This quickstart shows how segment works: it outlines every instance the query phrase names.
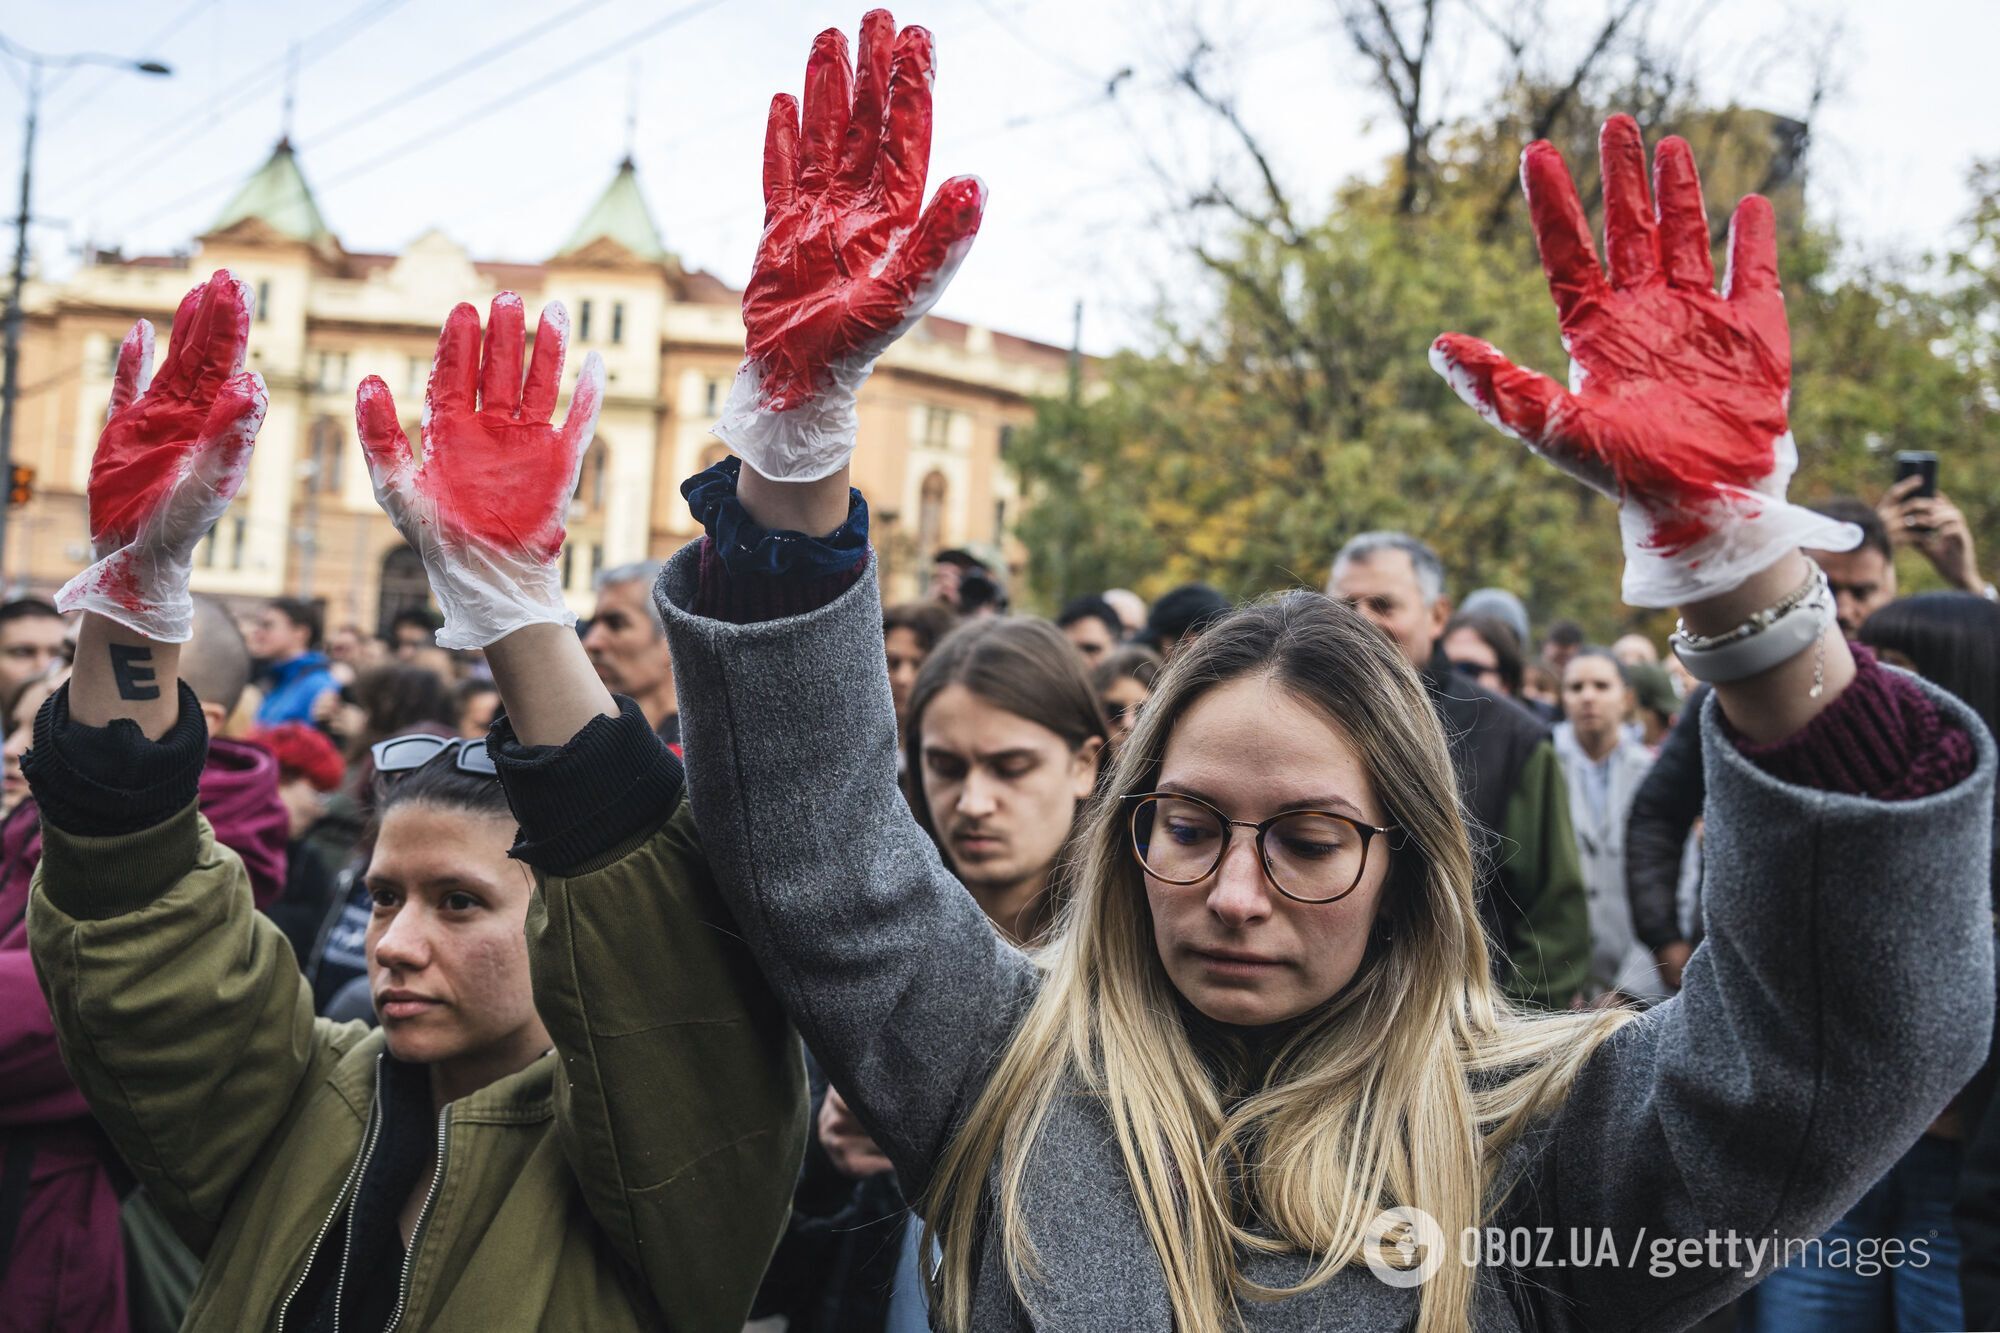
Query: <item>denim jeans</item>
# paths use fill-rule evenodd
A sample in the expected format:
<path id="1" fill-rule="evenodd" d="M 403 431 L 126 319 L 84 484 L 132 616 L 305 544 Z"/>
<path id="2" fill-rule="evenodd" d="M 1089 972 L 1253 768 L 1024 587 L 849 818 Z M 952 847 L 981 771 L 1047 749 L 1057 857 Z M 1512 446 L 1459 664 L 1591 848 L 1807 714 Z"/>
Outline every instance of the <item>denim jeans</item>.
<path id="1" fill-rule="evenodd" d="M 1965 1327 L 1957 1277 L 1959 1245 L 1950 1217 L 1960 1164 L 1959 1144 L 1926 1135 L 1822 1239 L 1823 1245 L 1769 1276 L 1738 1303 L 1742 1333 L 1933 1333 Z M 1893 1238 L 1904 1243 L 1894 1265 L 1879 1262 L 1882 1242 Z M 1867 1265 L 1855 1261 L 1856 1254 L 1877 1256 L 1878 1264 Z M 1842 1250 L 1848 1262 L 1828 1264 Z"/>

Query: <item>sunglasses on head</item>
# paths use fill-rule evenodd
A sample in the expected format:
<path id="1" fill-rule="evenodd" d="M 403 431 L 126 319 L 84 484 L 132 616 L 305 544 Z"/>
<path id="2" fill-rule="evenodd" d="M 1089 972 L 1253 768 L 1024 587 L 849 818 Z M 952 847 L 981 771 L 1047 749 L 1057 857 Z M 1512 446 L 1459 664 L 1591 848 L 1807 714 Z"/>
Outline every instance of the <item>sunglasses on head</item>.
<path id="1" fill-rule="evenodd" d="M 463 772 L 497 778 L 497 768 L 483 739 L 475 741 L 418 733 L 384 739 L 370 747 L 377 774 L 392 780 L 424 766 L 447 751 L 455 751 L 454 767 Z"/>

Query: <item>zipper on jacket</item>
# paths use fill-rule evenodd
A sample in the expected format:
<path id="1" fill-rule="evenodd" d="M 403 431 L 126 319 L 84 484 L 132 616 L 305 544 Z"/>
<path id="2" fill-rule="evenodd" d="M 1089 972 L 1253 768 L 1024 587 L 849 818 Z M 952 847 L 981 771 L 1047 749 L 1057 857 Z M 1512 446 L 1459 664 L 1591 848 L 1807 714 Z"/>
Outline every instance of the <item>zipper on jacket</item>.
<path id="1" fill-rule="evenodd" d="M 372 1155 L 379 1132 L 382 1113 L 382 1058 L 379 1054 L 375 1078 L 375 1094 L 363 1143 L 330 1211 L 321 1226 L 309 1251 L 305 1265 L 280 1307 L 277 1323 L 278 1333 L 283 1333 L 292 1303 L 310 1275 L 321 1245 Z M 340 1284 L 344 1284 L 345 1266 L 344 1261 L 337 1277 L 336 1300 L 336 1328 Z"/>
<path id="2" fill-rule="evenodd" d="M 402 1268 L 397 1303 L 385 1327 L 392 1332 L 398 1327 L 409 1297 L 411 1277 L 415 1258 L 419 1252 L 430 1212 L 441 1187 L 445 1175 L 450 1109 L 448 1104 L 439 1114 L 435 1163 L 431 1182 L 420 1210 Z"/>

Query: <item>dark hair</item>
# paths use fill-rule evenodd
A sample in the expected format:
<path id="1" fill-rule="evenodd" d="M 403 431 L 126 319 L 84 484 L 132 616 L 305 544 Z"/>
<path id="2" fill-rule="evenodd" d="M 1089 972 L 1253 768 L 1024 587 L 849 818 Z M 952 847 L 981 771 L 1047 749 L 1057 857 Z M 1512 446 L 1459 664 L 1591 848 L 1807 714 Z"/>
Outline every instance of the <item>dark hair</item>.
<path id="1" fill-rule="evenodd" d="M 1439 642 L 1461 628 L 1473 633 L 1493 651 L 1504 692 L 1511 697 L 1518 697 L 1521 691 L 1524 665 L 1521 647 L 1512 626 L 1495 616 L 1462 613 L 1450 619 Z"/>
<path id="2" fill-rule="evenodd" d="M 1894 552 L 1890 534 L 1874 507 L 1855 497 L 1843 496 L 1810 506 L 1813 511 L 1826 517 L 1858 526 L 1862 533 L 1862 541 L 1856 550 L 1871 549 L 1877 551 L 1885 561 L 1893 562 Z"/>
<path id="3" fill-rule="evenodd" d="M 405 625 L 412 625 L 420 628 L 429 636 L 434 637 L 442 622 L 426 608 L 416 607 L 407 607 L 396 612 L 388 623 L 392 637 L 397 629 Z"/>
<path id="4" fill-rule="evenodd" d="M 1125 631 L 1122 619 L 1108 601 L 1098 594 L 1087 594 L 1073 598 L 1065 604 L 1054 620 L 1058 628 L 1065 628 L 1084 619 L 1094 618 L 1104 625 L 1114 644 L 1124 641 Z"/>
<path id="5" fill-rule="evenodd" d="M 1131 679 L 1150 691 L 1165 665 L 1158 654 L 1142 646 L 1127 646 L 1115 650 L 1091 670 L 1090 684 L 1100 695 L 1121 679 Z"/>
<path id="6" fill-rule="evenodd" d="M 352 687 L 353 701 L 367 713 L 367 723 L 350 748 L 349 761 L 359 761 L 375 741 L 429 726 L 455 730 L 461 711 L 450 684 L 432 670 L 403 663 L 391 663 L 362 672 Z"/>
<path id="7" fill-rule="evenodd" d="M 503 785 L 497 777 L 464 771 L 458 767 L 456 747 L 442 752 L 418 768 L 388 781 L 375 780 L 379 793 L 365 845 L 372 849 L 387 814 L 400 805 L 421 804 L 443 810 L 503 818 L 511 824 L 516 822 Z"/>
<path id="8" fill-rule="evenodd" d="M 499 694 L 497 683 L 487 678 L 471 677 L 458 682 L 452 689 L 452 695 L 462 717 L 465 706 L 474 699 L 489 694 Z"/>
<path id="9" fill-rule="evenodd" d="M 988 703 L 1056 733 L 1075 751 L 1093 737 L 1108 742 L 1109 728 L 1097 695 L 1073 646 L 1049 622 L 1028 618 L 991 618 L 965 624 L 948 635 L 927 657 L 910 694 L 905 742 L 910 801 L 921 826 L 936 840 L 937 832 L 922 792 L 923 714 L 929 703 L 949 685 L 961 685 Z"/>
<path id="10" fill-rule="evenodd" d="M 1589 645 L 1579 649 L 1570 659 L 1570 663 L 1588 659 L 1599 659 L 1609 662 L 1613 667 L 1621 683 L 1629 689 L 1631 685 L 1630 673 L 1628 669 L 1609 648 L 1599 645 Z M 1569 667 L 1567 663 L 1564 668 L 1564 675 Z"/>
<path id="11" fill-rule="evenodd" d="M 1545 632 L 1543 639 L 1544 644 L 1553 643 L 1562 647 L 1581 647 L 1585 641 L 1583 630 L 1574 620 L 1562 619 L 1552 623 Z"/>
<path id="12" fill-rule="evenodd" d="M 41 599 L 24 597 L 0 604 L 0 626 L 20 619 L 43 618 L 61 620 L 62 616 L 55 606 Z"/>
<path id="13" fill-rule="evenodd" d="M 1196 634 L 1233 611 L 1233 605 L 1223 593 L 1206 583 L 1192 583 L 1176 587 L 1159 598 L 1152 607 L 1148 619 L 1147 634 L 1156 644 L 1168 637 L 1178 638 L 1192 633 Z"/>
<path id="14" fill-rule="evenodd" d="M 269 600 L 265 605 L 276 610 L 296 627 L 305 628 L 308 632 L 308 650 L 316 649 L 321 645 L 323 629 L 323 610 L 317 603 L 290 597 L 277 597 Z"/>
<path id="15" fill-rule="evenodd" d="M 950 607 L 938 602 L 908 602 L 885 608 L 883 615 L 883 629 L 885 638 L 890 631 L 898 629 L 908 630 L 916 636 L 926 655 L 956 627 L 958 618 Z"/>
<path id="16" fill-rule="evenodd" d="M 2000 731 L 2000 603 L 1965 592 L 1929 592 L 1894 601 L 1871 615 L 1861 626 L 1859 641 L 1885 654 L 1894 654 L 1906 660 L 1918 674 L 1968 705 L 1992 731 Z"/>

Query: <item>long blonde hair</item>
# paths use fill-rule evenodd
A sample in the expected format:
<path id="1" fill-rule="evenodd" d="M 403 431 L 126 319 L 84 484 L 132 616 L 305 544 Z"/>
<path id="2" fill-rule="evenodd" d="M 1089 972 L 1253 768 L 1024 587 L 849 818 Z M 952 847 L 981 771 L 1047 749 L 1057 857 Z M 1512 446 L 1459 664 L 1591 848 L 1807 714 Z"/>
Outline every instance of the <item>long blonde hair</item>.
<path id="1" fill-rule="evenodd" d="M 1314 593 L 1290 593 L 1240 611 L 1210 629 L 1165 672 L 1080 832 L 1071 901 L 1040 959 L 1045 983 L 934 1174 L 920 1209 L 944 1257 L 933 1290 L 933 1316 L 947 1333 L 968 1329 L 982 1227 L 998 1224 L 1007 1275 L 1025 1306 L 1039 1268 L 1021 1200 L 1029 1164 L 1056 1100 L 1082 1093 L 1097 1098 L 1114 1131 L 1137 1210 L 1163 1269 L 1176 1330 L 1219 1333 L 1237 1323 L 1237 1300 L 1275 1300 L 1315 1288 L 1364 1255 L 1367 1224 L 1388 1206 L 1423 1208 L 1450 1238 L 1483 1221 L 1497 1158 L 1532 1120 L 1560 1104 L 1585 1060 L 1628 1013 L 1530 1014 L 1512 1008 L 1493 983 L 1475 899 L 1475 868 L 1445 739 L 1420 679 L 1382 635 L 1347 607 Z M 1123 796 L 1153 789 L 1175 721 L 1206 691 L 1229 680 L 1267 676 L 1319 711 L 1352 742 L 1389 817 L 1408 837 L 1392 858 L 1369 948 L 1353 980 L 1285 1040 L 1262 1086 L 1230 1106 L 1192 1044 L 1154 942 L 1143 877 L 1130 850 Z M 1475 1272 L 1447 1261 L 1421 1290 L 1419 1333 L 1468 1327 Z M 1236 1262 L 1237 1250 L 1308 1253 L 1314 1265 L 1298 1286 L 1271 1290 L 1248 1281 Z"/>

